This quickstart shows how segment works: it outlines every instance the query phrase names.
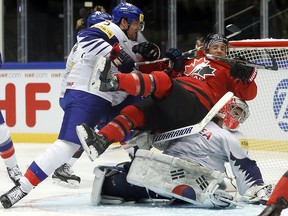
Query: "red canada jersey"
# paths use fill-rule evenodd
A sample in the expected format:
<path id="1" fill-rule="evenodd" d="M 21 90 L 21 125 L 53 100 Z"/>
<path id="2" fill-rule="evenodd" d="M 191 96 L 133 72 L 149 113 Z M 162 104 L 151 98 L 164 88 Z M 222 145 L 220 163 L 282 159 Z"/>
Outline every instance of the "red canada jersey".
<path id="1" fill-rule="evenodd" d="M 234 93 L 234 95 L 244 100 L 251 100 L 255 98 L 257 93 L 257 84 L 253 81 L 249 83 L 245 84 L 240 80 L 235 80 L 230 74 L 230 66 L 226 63 L 215 60 L 211 60 L 204 57 L 193 59 L 188 59 L 185 63 L 185 69 L 183 75 L 175 78 L 184 88 L 191 92 L 195 93 L 206 108 L 210 110 L 215 103 L 226 93 L 230 91 Z"/>

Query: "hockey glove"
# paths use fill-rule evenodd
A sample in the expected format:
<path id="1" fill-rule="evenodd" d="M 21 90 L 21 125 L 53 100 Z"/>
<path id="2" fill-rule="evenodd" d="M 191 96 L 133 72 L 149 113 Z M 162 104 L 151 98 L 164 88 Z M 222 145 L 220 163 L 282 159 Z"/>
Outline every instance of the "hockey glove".
<path id="1" fill-rule="evenodd" d="M 284 197 L 279 197 L 276 202 L 275 204 L 272 204 L 266 207 L 258 216 L 280 216 L 283 209 L 287 208 L 288 207 L 288 203 L 285 199 Z"/>
<path id="2" fill-rule="evenodd" d="M 122 72 L 123 73 L 129 73 L 134 70 L 134 66 L 135 62 L 123 49 L 119 43 L 115 43 L 112 48 L 111 52 L 110 53 L 110 58 L 113 63 L 118 69 L 118 71 Z"/>
<path id="3" fill-rule="evenodd" d="M 166 57 L 170 59 L 173 63 L 173 67 L 172 67 L 175 72 L 183 72 L 184 70 L 184 61 L 185 57 L 183 56 L 181 51 L 178 49 L 174 48 L 170 48 L 166 53 Z"/>
<path id="4" fill-rule="evenodd" d="M 132 47 L 132 51 L 135 53 L 137 53 L 141 54 L 146 61 L 151 61 L 156 60 L 160 58 L 160 51 L 159 47 L 155 44 L 151 42 L 142 42 Z"/>
<path id="5" fill-rule="evenodd" d="M 246 84 L 253 81 L 256 77 L 258 72 L 257 68 L 253 67 L 249 67 L 244 65 L 240 63 L 235 63 L 235 64 L 231 66 L 230 73 L 230 74 L 233 78 L 237 80 L 238 79 L 242 80 L 244 84 L 245 83 Z"/>

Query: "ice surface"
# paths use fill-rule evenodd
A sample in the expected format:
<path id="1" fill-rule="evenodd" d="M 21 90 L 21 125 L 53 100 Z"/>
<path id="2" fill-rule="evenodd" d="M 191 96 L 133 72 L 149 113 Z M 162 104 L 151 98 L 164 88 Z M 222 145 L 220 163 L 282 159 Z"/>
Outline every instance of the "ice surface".
<path id="1" fill-rule="evenodd" d="M 92 163 L 85 154 L 78 160 L 73 168 L 76 174 L 81 176 L 82 181 L 79 187 L 73 189 L 54 184 L 50 177 L 39 185 L 24 198 L 16 204 L 11 209 L 4 209 L 0 204 L 0 216 L 64 216 L 83 215 L 106 216 L 162 216 L 185 216 L 189 215 L 198 216 L 206 215 L 221 216 L 231 215 L 236 216 L 257 216 L 265 206 L 249 205 L 242 207 L 237 207 L 236 209 L 220 210 L 202 209 L 182 207 L 177 208 L 167 207 L 162 207 L 156 204 L 147 204 L 147 206 L 130 204 L 113 206 L 109 205 L 93 206 L 90 203 L 90 193 L 94 177 L 93 170 L 97 162 Z M 20 167 L 24 173 L 26 169 L 35 158 L 47 148 L 48 144 L 16 144 L 15 147 Z M 2 194 L 9 190 L 13 185 L 6 172 L 6 169 L 3 162 L 0 162 L 0 173 L 1 177 L 0 192 Z M 116 160 L 121 161 L 126 160 L 127 156 L 121 151 L 116 151 L 107 155 L 101 160 L 109 160 L 112 164 Z M 288 216 L 288 209 L 282 212 L 282 216 Z"/>

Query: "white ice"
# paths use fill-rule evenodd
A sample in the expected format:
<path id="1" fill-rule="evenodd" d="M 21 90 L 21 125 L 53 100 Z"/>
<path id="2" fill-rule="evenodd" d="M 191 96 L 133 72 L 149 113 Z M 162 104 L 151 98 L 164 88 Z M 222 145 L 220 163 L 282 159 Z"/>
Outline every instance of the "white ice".
<path id="1" fill-rule="evenodd" d="M 224 210 L 199 209 L 195 208 L 181 208 L 161 207 L 156 205 L 142 206 L 129 205 L 107 206 L 92 206 L 90 203 L 90 197 L 91 189 L 94 177 L 93 172 L 96 162 L 92 163 L 83 152 L 82 157 L 77 161 L 73 168 L 76 174 L 81 176 L 81 183 L 79 187 L 73 189 L 54 184 L 50 177 L 40 184 L 25 197 L 9 209 L 4 209 L 0 204 L 0 216 L 64 216 L 83 215 L 106 216 L 154 216 L 158 215 L 165 216 L 182 216 L 187 215 L 200 216 L 204 215 L 222 216 L 229 215 L 238 216 L 242 215 L 249 216 L 256 216 L 263 210 L 264 206 L 248 205 L 234 209 Z M 18 161 L 21 169 L 24 173 L 33 160 L 47 148 L 48 144 L 25 144 L 21 143 L 15 145 Z M 3 161 L 0 164 L 0 177 L 1 181 L 0 188 L 0 195 L 9 190 L 13 185 L 7 174 Z M 127 156 L 121 151 L 112 153 L 108 153 L 102 160 L 110 160 L 112 163 L 116 158 L 120 161 L 125 160 Z M 282 216 L 288 216 L 288 209 L 282 212 Z"/>

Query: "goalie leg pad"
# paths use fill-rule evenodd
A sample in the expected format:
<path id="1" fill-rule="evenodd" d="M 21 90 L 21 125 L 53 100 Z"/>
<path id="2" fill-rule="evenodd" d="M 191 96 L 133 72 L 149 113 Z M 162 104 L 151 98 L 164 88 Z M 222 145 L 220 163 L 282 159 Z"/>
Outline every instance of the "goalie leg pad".
<path id="1" fill-rule="evenodd" d="M 214 193 L 224 178 L 224 174 L 201 166 L 193 161 L 189 161 L 167 155 L 140 149 L 137 151 L 136 156 L 132 163 L 127 177 L 127 181 L 132 184 L 147 188 L 162 196 L 169 198 L 174 197 L 199 206 L 208 207 L 215 207 L 215 205 L 210 201 L 211 197 L 210 195 Z M 227 196 L 227 199 L 231 199 L 223 190 L 223 197 Z M 218 205 L 221 207 L 226 207 L 227 203 Z"/>
<path id="2" fill-rule="evenodd" d="M 99 204 L 101 200 L 101 194 L 102 188 L 106 173 L 107 173 L 107 169 L 105 169 L 102 171 L 99 167 L 95 167 L 94 170 L 95 177 L 94 178 L 90 200 L 92 205 L 99 205 Z"/>

